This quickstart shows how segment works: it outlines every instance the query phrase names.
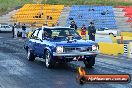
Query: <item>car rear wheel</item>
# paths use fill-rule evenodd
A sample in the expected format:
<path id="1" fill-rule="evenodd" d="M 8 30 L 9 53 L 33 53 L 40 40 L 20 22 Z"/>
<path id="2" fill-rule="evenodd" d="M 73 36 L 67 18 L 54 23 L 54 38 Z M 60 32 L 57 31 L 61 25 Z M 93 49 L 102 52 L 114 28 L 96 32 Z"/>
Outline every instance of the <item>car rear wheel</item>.
<path id="1" fill-rule="evenodd" d="M 91 58 L 87 58 L 84 62 L 86 68 L 92 68 L 94 66 L 95 62 L 95 57 L 89 57 Z"/>
<path id="2" fill-rule="evenodd" d="M 28 61 L 34 61 L 35 60 L 35 56 L 34 55 L 31 51 L 32 50 L 28 50 L 27 55 L 28 53 L 27 57 Z"/>
<path id="3" fill-rule="evenodd" d="M 48 49 L 45 53 L 45 63 L 47 68 L 54 68 L 55 66 L 55 62 L 56 64 L 55 59 L 54 61 L 49 50 Z"/>

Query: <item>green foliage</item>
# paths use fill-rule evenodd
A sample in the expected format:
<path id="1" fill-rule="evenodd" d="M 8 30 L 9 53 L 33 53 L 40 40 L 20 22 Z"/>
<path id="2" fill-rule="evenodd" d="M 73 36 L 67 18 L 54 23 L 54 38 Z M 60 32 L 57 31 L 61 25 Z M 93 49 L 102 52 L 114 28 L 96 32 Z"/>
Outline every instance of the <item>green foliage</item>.
<path id="1" fill-rule="evenodd" d="M 125 2 L 121 1 L 123 0 L 47 0 L 47 3 L 46 1 L 45 3 L 46 0 L 43 0 L 42 3 L 53 4 L 63 4 L 67 6 L 67 5 L 71 6 L 72 5 L 105 5 L 120 6 L 127 6 L 132 5 L 132 1 L 128 2 L 123 1 Z M 22 6 L 27 3 L 34 3 L 33 0 L 0 0 L 0 14 L 2 14 L 2 13 L 7 11 L 13 8 L 15 8 L 21 6 Z"/>
<path id="2" fill-rule="evenodd" d="M 0 15 L 5 12 L 12 9 L 17 7 L 22 6 L 26 3 L 32 3 L 32 0 L 0 0 Z"/>

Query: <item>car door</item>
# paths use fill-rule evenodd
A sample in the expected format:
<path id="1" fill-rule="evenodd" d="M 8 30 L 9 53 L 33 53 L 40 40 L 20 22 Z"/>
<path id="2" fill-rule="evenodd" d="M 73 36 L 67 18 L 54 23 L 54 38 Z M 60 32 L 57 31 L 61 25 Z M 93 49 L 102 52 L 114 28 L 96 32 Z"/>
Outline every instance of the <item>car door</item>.
<path id="1" fill-rule="evenodd" d="M 28 45 L 29 49 L 33 51 L 35 55 L 37 55 L 35 47 L 36 39 L 37 39 L 37 35 L 39 31 L 40 30 L 35 30 L 32 34 L 29 40 Z"/>
<path id="2" fill-rule="evenodd" d="M 5 31 L 5 26 L 2 25 L 0 30 L 3 31 Z"/>
<path id="3" fill-rule="evenodd" d="M 44 31 L 40 30 L 39 29 L 37 36 L 36 40 L 35 38 L 34 50 L 35 48 L 35 53 L 36 53 L 38 57 L 43 57 L 44 50 L 44 46 L 42 38 L 42 32 Z"/>
<path id="4" fill-rule="evenodd" d="M 11 27 L 8 25 L 6 26 L 5 27 L 6 31 L 12 31 Z"/>

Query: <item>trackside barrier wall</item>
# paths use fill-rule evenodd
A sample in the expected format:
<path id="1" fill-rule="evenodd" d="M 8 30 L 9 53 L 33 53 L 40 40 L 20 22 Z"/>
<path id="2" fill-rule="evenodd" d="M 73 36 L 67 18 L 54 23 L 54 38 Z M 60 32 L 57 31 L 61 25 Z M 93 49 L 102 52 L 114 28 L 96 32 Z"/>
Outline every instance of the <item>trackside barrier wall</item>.
<path id="1" fill-rule="evenodd" d="M 120 54 L 124 54 L 124 44 L 110 43 L 101 42 L 97 43 L 99 44 L 99 49 L 101 54 L 112 55 L 118 56 Z"/>
<path id="2" fill-rule="evenodd" d="M 115 37 L 112 35 L 110 35 L 111 38 L 113 43 L 117 43 L 117 41 L 116 37 Z"/>
<path id="3" fill-rule="evenodd" d="M 132 37 L 132 32 L 121 32 L 121 35 L 124 36 Z"/>

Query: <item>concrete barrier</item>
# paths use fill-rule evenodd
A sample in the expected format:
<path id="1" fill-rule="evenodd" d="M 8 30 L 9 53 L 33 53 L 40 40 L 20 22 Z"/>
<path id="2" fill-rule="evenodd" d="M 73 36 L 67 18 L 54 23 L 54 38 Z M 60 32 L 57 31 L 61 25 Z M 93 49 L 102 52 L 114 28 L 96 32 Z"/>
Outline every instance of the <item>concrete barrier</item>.
<path id="1" fill-rule="evenodd" d="M 115 37 L 112 35 L 110 35 L 111 38 L 113 43 L 117 43 L 117 41 L 116 37 Z"/>
<path id="2" fill-rule="evenodd" d="M 124 54 L 124 44 L 110 43 L 101 42 L 97 43 L 99 44 L 99 49 L 101 54 L 112 55 L 118 56 L 120 54 Z"/>
<path id="3" fill-rule="evenodd" d="M 131 38 L 128 34 L 128 36 L 123 36 L 123 40 L 132 40 L 132 35 Z M 116 36 L 116 39 L 121 39 L 121 36 Z"/>
<path id="4" fill-rule="evenodd" d="M 121 35 L 124 36 L 132 37 L 132 32 L 121 32 Z"/>

